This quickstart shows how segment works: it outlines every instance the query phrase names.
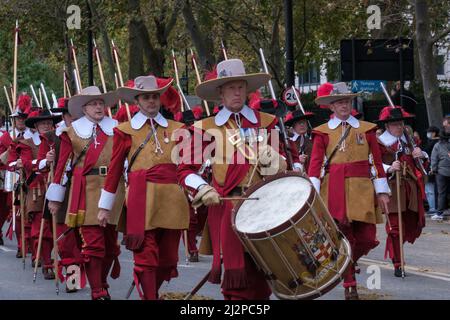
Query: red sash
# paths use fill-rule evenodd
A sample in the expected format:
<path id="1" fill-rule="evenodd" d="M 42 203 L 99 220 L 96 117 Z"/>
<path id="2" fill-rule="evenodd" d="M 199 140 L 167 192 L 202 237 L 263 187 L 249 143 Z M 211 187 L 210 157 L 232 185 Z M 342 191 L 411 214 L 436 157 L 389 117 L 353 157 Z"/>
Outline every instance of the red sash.
<path id="1" fill-rule="evenodd" d="M 177 184 L 176 168 L 176 164 L 160 164 L 146 170 L 144 169 L 131 172 L 128 175 L 129 188 L 128 192 L 127 209 L 127 224 L 126 245 L 127 249 L 132 250 L 136 250 L 140 248 L 144 239 L 145 230 L 146 204 L 146 198 L 147 182 L 163 184 Z"/>
<path id="2" fill-rule="evenodd" d="M 84 168 L 72 168 L 73 172 L 72 177 L 72 185 L 71 200 L 68 215 L 69 215 L 68 219 L 69 223 L 67 225 L 70 227 L 77 227 L 83 225 L 86 209 L 86 174 L 89 173 L 97 162 L 106 144 L 108 137 L 102 130 L 98 130 L 97 137 L 97 148 L 95 148 L 95 143 L 92 143 L 86 153 L 84 164 Z"/>
<path id="3" fill-rule="evenodd" d="M 208 280 L 213 283 L 221 283 L 221 250 L 222 248 L 224 268 L 225 270 L 222 286 L 225 289 L 237 289 L 247 287 L 247 280 L 245 270 L 244 249 L 239 239 L 236 234 L 232 229 L 231 216 L 233 205 L 232 201 L 223 201 L 222 205 L 208 207 L 208 221 L 213 251 L 213 262 L 210 276 Z M 215 179 L 213 179 L 213 185 L 222 197 L 227 196 L 245 177 L 250 168 L 250 163 L 240 164 L 236 164 L 237 150 L 234 155 L 235 161 L 228 166 L 224 185 L 220 187 Z"/>
<path id="4" fill-rule="evenodd" d="M 337 164 L 331 164 L 329 168 L 328 195 L 328 207 L 330 212 L 333 217 L 343 224 L 347 224 L 348 222 L 346 214 L 345 179 L 345 178 L 352 177 L 363 177 L 370 178 L 370 163 L 366 160 L 354 162 Z"/>

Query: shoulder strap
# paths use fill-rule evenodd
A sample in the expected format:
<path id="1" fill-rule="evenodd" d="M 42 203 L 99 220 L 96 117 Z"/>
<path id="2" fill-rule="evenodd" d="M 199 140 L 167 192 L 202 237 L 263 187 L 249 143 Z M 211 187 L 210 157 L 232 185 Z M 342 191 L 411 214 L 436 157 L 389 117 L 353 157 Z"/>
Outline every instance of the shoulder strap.
<path id="1" fill-rule="evenodd" d="M 130 172 L 131 168 L 135 161 L 137 157 L 145 146 L 151 139 L 155 132 L 154 130 L 150 130 L 145 139 L 144 140 L 135 151 L 131 157 L 128 165 L 127 172 Z"/>
<path id="2" fill-rule="evenodd" d="M 326 161 L 324 165 L 325 170 L 327 169 L 330 163 L 332 158 L 333 158 L 337 151 L 341 146 L 343 142 L 348 136 L 351 129 L 351 128 L 350 124 L 346 129 L 346 130 L 336 145 L 333 149 L 329 156 L 328 156 Z"/>
<path id="3" fill-rule="evenodd" d="M 83 156 L 87 151 L 90 146 L 93 142 L 94 141 L 94 137 L 92 137 L 89 141 L 83 148 L 80 153 L 74 160 L 71 167 L 72 169 L 76 166 Z"/>

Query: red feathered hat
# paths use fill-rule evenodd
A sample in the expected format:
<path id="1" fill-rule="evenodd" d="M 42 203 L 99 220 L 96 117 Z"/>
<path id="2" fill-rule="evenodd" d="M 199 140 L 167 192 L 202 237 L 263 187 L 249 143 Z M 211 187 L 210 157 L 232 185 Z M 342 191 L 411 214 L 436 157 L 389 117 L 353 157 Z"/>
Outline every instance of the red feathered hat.
<path id="1" fill-rule="evenodd" d="M 327 82 L 321 85 L 320 85 L 317 91 L 317 97 L 321 97 L 330 95 L 330 94 L 333 90 L 334 87 L 332 83 Z M 329 105 L 320 105 L 319 107 L 323 109 L 329 109 Z"/>
<path id="2" fill-rule="evenodd" d="M 406 120 L 414 118 L 414 116 L 405 111 L 399 106 L 394 107 L 390 106 L 385 106 L 380 113 L 378 122 L 381 123 L 400 121 Z"/>
<path id="3" fill-rule="evenodd" d="M 181 110 L 181 103 L 180 96 L 177 90 L 172 86 L 170 86 L 160 97 L 161 105 L 168 111 L 174 115 Z M 173 79 L 171 78 L 157 78 L 157 81 L 158 87 L 163 87 L 167 85 L 169 83 L 173 81 Z"/>
<path id="4" fill-rule="evenodd" d="M 64 97 L 60 98 L 59 98 L 57 102 L 58 102 L 58 106 L 57 108 L 53 108 L 52 107 L 51 112 L 56 113 L 68 113 L 68 98 L 62 98 Z"/>

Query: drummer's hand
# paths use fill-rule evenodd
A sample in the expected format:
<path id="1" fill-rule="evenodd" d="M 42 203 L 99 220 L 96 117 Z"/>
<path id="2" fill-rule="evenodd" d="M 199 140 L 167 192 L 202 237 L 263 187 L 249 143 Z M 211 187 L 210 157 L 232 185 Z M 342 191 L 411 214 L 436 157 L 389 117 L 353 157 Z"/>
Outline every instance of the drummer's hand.
<path id="1" fill-rule="evenodd" d="M 424 156 L 422 150 L 420 148 L 416 147 L 416 149 L 415 147 L 412 153 L 412 156 L 415 158 L 424 158 Z"/>
<path id="2" fill-rule="evenodd" d="M 388 171 L 390 172 L 388 173 L 394 173 L 392 172 L 400 171 L 401 169 L 401 165 L 400 161 L 396 160 L 398 161 L 394 161 Z"/>
<path id="3" fill-rule="evenodd" d="M 16 168 L 23 168 L 23 164 L 22 159 L 18 159 L 16 162 Z"/>
<path id="4" fill-rule="evenodd" d="M 221 203 L 220 196 L 216 189 L 212 187 L 209 185 L 204 185 L 202 186 L 201 186 L 198 192 L 194 198 L 192 202 L 192 206 L 193 208 L 197 208 L 201 206 L 202 205 L 208 206 L 217 205 Z"/>
<path id="5" fill-rule="evenodd" d="M 275 174 L 279 172 L 286 171 L 287 167 L 286 161 L 276 150 L 269 145 L 263 145 L 259 150 L 258 156 L 259 164 L 266 170 L 261 174 L 266 175 L 271 175 Z"/>
<path id="6" fill-rule="evenodd" d="M 50 150 L 46 155 L 47 164 L 51 163 L 55 161 L 55 152 L 54 150 Z"/>
<path id="7" fill-rule="evenodd" d="M 384 213 L 387 214 L 389 213 L 389 206 L 388 206 L 390 199 L 389 200 L 389 195 L 385 193 L 379 193 L 381 194 L 377 194 L 378 202 L 378 204 Z"/>
<path id="8" fill-rule="evenodd" d="M 50 212 L 52 215 L 56 215 L 59 210 L 61 206 L 61 202 L 53 201 L 49 201 L 48 203 L 48 207 Z"/>
<path id="9" fill-rule="evenodd" d="M 110 218 L 110 211 L 105 209 L 99 208 L 98 217 L 99 225 L 102 227 L 106 227 Z"/>
<path id="10" fill-rule="evenodd" d="M 300 155 L 299 156 L 299 161 L 301 164 L 305 164 L 306 160 L 307 162 L 308 155 L 304 154 Z"/>

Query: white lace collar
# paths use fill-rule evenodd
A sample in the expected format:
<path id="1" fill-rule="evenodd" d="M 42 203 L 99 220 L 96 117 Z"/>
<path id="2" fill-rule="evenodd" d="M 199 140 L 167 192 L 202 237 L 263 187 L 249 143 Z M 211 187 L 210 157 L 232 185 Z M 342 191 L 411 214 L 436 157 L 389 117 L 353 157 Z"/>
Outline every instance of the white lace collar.
<path id="1" fill-rule="evenodd" d="M 298 134 L 297 132 L 294 132 L 292 137 L 289 139 L 292 141 L 297 141 L 302 135 Z M 308 135 L 306 134 L 303 135 L 304 136 L 305 141 L 308 137 Z"/>
<path id="2" fill-rule="evenodd" d="M 24 139 L 28 139 L 32 138 L 31 139 L 36 146 L 39 146 L 41 143 L 40 135 L 39 135 L 38 131 L 34 131 L 36 132 L 32 132 L 30 137 Z M 24 136 L 25 138 L 25 135 Z"/>
<path id="3" fill-rule="evenodd" d="M 32 137 L 33 133 L 28 127 L 23 131 L 23 135 L 24 139 L 28 139 Z M 15 137 L 18 137 L 21 132 L 22 131 L 19 131 L 16 127 L 15 130 Z M 12 135 L 12 131 L 11 129 L 11 133 Z"/>
<path id="4" fill-rule="evenodd" d="M 333 118 L 328 121 L 328 127 L 333 130 L 340 126 L 343 121 L 334 116 Z M 350 115 L 348 119 L 346 121 L 350 126 L 356 129 L 360 127 L 360 124 L 358 120 L 354 117 Z"/>
<path id="5" fill-rule="evenodd" d="M 146 122 L 149 117 L 148 117 L 141 112 L 139 111 L 131 120 L 131 127 L 136 130 L 139 130 Z M 168 122 L 166 118 L 160 113 L 158 113 L 156 117 L 152 119 L 159 125 L 165 128 L 169 127 L 168 126 Z"/>
<path id="6" fill-rule="evenodd" d="M 61 135 L 63 130 L 67 128 L 67 127 L 64 120 L 60 122 L 56 125 L 55 133 L 57 137 L 58 136 L 59 137 Z"/>
<path id="7" fill-rule="evenodd" d="M 215 116 L 215 123 L 217 126 L 221 126 L 225 124 L 233 113 L 225 106 L 224 106 L 220 112 Z M 243 108 L 239 113 L 243 116 L 247 119 L 247 120 L 253 124 L 257 124 L 258 121 L 254 111 L 249 107 L 245 104 Z"/>
<path id="8" fill-rule="evenodd" d="M 87 139 L 91 138 L 93 132 L 93 128 L 95 123 L 91 121 L 85 116 L 84 116 L 79 119 L 73 122 L 72 121 L 72 126 L 75 132 L 79 137 L 83 139 Z M 113 136 L 113 130 L 118 124 L 117 120 L 110 118 L 106 116 L 97 124 L 105 134 L 109 136 Z"/>
<path id="9" fill-rule="evenodd" d="M 387 131 L 386 129 L 385 132 L 378 137 L 378 139 L 384 146 L 389 147 L 397 143 L 398 139 L 398 138 L 389 133 L 388 129 Z M 404 133 L 401 137 L 402 141 L 405 143 L 407 143 L 406 136 L 405 138 Z"/>

